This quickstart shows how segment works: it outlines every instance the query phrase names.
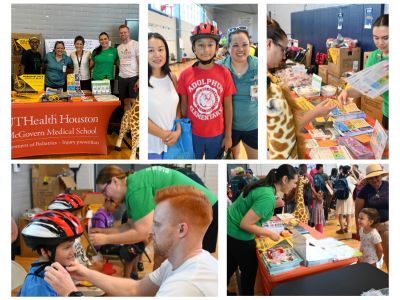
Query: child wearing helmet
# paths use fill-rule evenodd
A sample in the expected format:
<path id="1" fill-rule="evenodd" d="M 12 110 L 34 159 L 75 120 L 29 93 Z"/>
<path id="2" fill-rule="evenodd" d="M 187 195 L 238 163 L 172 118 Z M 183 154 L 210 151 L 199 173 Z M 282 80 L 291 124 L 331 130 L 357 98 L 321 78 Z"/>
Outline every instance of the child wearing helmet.
<path id="1" fill-rule="evenodd" d="M 63 211 L 67 211 L 71 213 L 78 218 L 82 217 L 80 215 L 82 209 L 85 205 L 84 201 L 78 196 L 74 194 L 62 194 L 64 193 L 58 195 L 52 200 L 48 206 L 49 211 L 50 210 Z M 82 245 L 80 238 L 77 238 L 74 243 L 73 248 L 74 246 L 74 253 L 75 257 L 78 261 L 80 263 L 88 267 L 92 265 L 89 259 L 86 254 L 86 252 Z"/>
<path id="2" fill-rule="evenodd" d="M 181 106 L 182 116 L 191 119 L 192 125 L 193 144 L 196 159 L 202 159 L 204 155 L 206 159 L 215 159 L 221 147 L 224 147 L 226 152 L 232 145 L 232 140 L 231 136 L 232 126 L 232 96 L 236 91 L 230 72 L 225 68 L 214 63 L 214 59 L 217 53 L 220 36 L 217 27 L 208 23 L 202 23 L 194 27 L 190 38 L 192 45 L 192 49 L 198 61 L 193 66 L 189 67 L 182 72 L 178 81 L 177 90 L 181 98 Z"/>
<path id="3" fill-rule="evenodd" d="M 50 265 L 55 262 L 59 262 L 62 266 L 67 266 L 75 261 L 73 244 L 75 239 L 83 233 L 83 229 L 78 218 L 66 211 L 62 212 L 53 210 L 49 210 L 37 213 L 24 228 L 21 233 L 27 246 L 33 250 L 39 252 L 40 258 L 32 264 L 23 284 L 17 296 L 59 296 L 54 290 L 44 279 L 44 271 L 45 267 Z"/>

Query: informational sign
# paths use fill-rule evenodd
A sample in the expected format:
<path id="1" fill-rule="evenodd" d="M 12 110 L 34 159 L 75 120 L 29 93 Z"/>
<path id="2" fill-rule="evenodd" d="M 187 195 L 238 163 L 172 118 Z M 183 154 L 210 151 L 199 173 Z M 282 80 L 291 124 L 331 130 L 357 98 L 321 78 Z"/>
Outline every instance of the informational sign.
<path id="1" fill-rule="evenodd" d="M 338 22 L 337 29 L 340 30 L 343 28 L 343 13 L 341 12 L 339 13 L 338 14 Z"/>
<path id="2" fill-rule="evenodd" d="M 74 40 L 75 39 L 46 39 L 45 42 L 45 51 L 46 53 L 51 52 L 54 50 L 54 46 L 57 40 L 58 41 L 63 41 L 65 46 L 65 50 L 68 56 L 71 52 L 75 51 Z M 99 41 L 97 40 L 89 39 L 85 39 L 84 50 L 87 50 L 91 52 L 97 47 L 99 46 Z"/>
<path id="3" fill-rule="evenodd" d="M 364 24 L 364 28 L 367 29 L 371 29 L 372 27 L 373 16 L 372 13 L 373 10 L 372 7 L 368 7 L 366 8 L 365 9 Z"/>
<path id="4" fill-rule="evenodd" d="M 317 75 L 318 74 L 313 74 L 312 79 L 312 87 L 316 89 L 319 93 L 321 91 L 322 81 L 322 77 Z"/>
<path id="5" fill-rule="evenodd" d="M 61 154 L 87 153 L 96 154 L 107 154 L 107 128 L 110 115 L 119 104 L 119 101 L 101 103 L 96 102 L 58 103 L 34 103 L 12 104 L 11 131 L 11 148 L 12 158 L 17 158 L 42 155 Z"/>
<path id="6" fill-rule="evenodd" d="M 375 156 L 375 159 L 381 159 L 384 151 L 386 147 L 388 139 L 388 135 L 384 129 L 379 122 L 380 121 L 376 121 L 375 124 L 373 132 L 371 137 L 370 144 Z"/>

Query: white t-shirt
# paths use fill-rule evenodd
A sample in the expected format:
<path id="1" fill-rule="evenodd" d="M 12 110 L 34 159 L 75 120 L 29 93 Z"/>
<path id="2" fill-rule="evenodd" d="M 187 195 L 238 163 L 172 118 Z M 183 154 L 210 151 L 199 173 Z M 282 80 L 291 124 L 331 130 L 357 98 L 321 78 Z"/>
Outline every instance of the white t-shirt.
<path id="1" fill-rule="evenodd" d="M 361 244 L 360 245 L 360 250 L 363 254 L 361 258 L 360 256 L 360 261 L 363 262 L 370 263 L 370 264 L 378 262 L 381 259 L 377 257 L 377 254 L 375 248 L 375 244 L 381 243 L 382 241 L 381 237 L 377 230 L 374 228 L 368 233 L 364 233 L 363 228 L 360 228 L 359 232 Z"/>
<path id="2" fill-rule="evenodd" d="M 77 54 L 76 56 L 76 51 L 72 52 L 71 51 L 70 58 L 72 59 L 74 66 L 74 74 L 78 74 L 80 69 L 81 79 L 82 80 L 88 80 L 90 79 L 90 75 L 89 64 L 91 56 L 91 52 L 87 50 L 84 50 L 82 58 L 80 57 L 79 56 L 79 60 L 81 60 L 81 65 L 79 69 L 79 64 Z"/>
<path id="3" fill-rule="evenodd" d="M 172 81 L 168 75 L 163 78 L 156 78 L 152 76 L 150 78 L 150 83 L 154 88 L 148 87 L 148 118 L 152 121 L 159 127 L 164 130 L 171 130 L 176 116 L 177 106 L 179 102 L 179 98 Z M 153 153 L 160 154 L 167 150 L 167 146 L 162 142 L 162 139 L 149 133 L 148 136 L 148 153 Z"/>
<path id="4" fill-rule="evenodd" d="M 149 274 L 150 280 L 156 285 L 160 287 L 156 295 L 157 296 L 172 297 L 170 296 L 181 297 L 186 297 L 201 296 L 214 297 L 218 296 L 218 263 L 216 259 L 210 255 L 211 254 L 203 249 L 202 253 L 191 258 L 186 261 L 175 270 L 172 270 L 172 265 L 168 260 L 164 261 L 158 269 Z"/>
<path id="5" fill-rule="evenodd" d="M 128 78 L 136 76 L 139 74 L 139 68 L 137 58 L 139 55 L 139 45 L 137 41 L 131 40 L 127 44 L 122 43 L 117 47 L 120 65 L 119 66 L 119 76 L 122 78 Z"/>

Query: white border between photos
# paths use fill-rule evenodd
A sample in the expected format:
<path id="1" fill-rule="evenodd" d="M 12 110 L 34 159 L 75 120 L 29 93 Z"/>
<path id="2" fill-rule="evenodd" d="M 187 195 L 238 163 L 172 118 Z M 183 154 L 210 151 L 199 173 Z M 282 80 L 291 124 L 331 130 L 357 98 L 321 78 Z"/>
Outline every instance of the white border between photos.
<path id="1" fill-rule="evenodd" d="M 11 211 L 11 176 L 8 176 L 12 163 L 42 163 L 46 164 L 55 163 L 65 163 L 65 161 L 33 160 L 10 160 L 11 134 L 10 118 L 11 112 L 9 84 L 10 65 L 7 60 L 10 56 L 9 37 L 11 30 L 11 4 L 38 3 L 56 3 L 53 1 L 29 1 L 8 0 L 1 3 L 2 13 L 2 21 L 1 40 L 6 41 L 1 48 L 1 57 L 7 59 L 0 73 L 2 85 L 0 87 L 2 98 L 0 141 L 3 141 L 0 152 L 1 159 L 0 164 L 2 170 L 8 170 L 0 177 L 3 189 L 3 208 L 6 213 L 4 217 L 0 219 L 1 228 L 6 228 L 6 232 L 10 232 L 9 211 Z M 400 287 L 396 273 L 400 266 L 400 258 L 393 254 L 400 253 L 400 244 L 394 235 L 400 226 L 399 222 L 400 218 L 396 214 L 400 209 L 399 201 L 395 198 L 399 193 L 395 184 L 400 181 L 400 138 L 396 137 L 400 129 L 400 123 L 397 119 L 400 111 L 400 90 L 397 83 L 400 73 L 399 55 L 392 55 L 390 72 L 391 76 L 391 91 L 392 99 L 396 99 L 391 105 L 392 118 L 390 124 L 390 159 L 377 162 L 384 164 L 389 164 L 392 184 L 390 190 L 390 209 L 392 234 L 390 245 L 390 252 L 392 253 L 390 287 L 390 299 L 400 295 Z M 257 161 L 246 160 L 230 161 L 194 161 L 186 161 L 193 164 L 218 164 L 219 179 L 218 186 L 219 210 L 219 229 L 218 250 L 219 272 L 219 298 L 227 299 L 226 292 L 226 192 L 227 170 L 227 164 L 234 163 L 244 163 L 253 164 Z M 303 1 L 278 1 L 256 0 L 252 1 L 234 0 L 218 0 L 218 4 L 258 4 L 259 14 L 258 19 L 259 61 L 259 86 L 260 100 L 265 99 L 266 91 L 266 80 L 262 80 L 266 73 L 266 54 L 265 44 L 262 37 L 266 35 L 265 19 L 262 17 L 267 15 L 266 4 L 318 4 L 322 2 L 313 0 Z M 140 83 L 141 106 L 140 111 L 140 160 L 134 163 L 144 164 L 166 162 L 164 161 L 147 161 L 147 107 L 145 99 L 147 99 L 147 74 L 146 59 L 140 59 L 140 72 L 142 79 Z M 115 4 L 139 4 L 140 20 L 140 52 L 146 58 L 148 20 L 147 7 L 149 3 L 185 3 L 189 1 L 180 1 L 120 0 Z M 380 2 L 390 4 L 389 11 L 395 17 L 400 7 L 399 2 L 394 0 L 378 1 L 364 0 L 342 1 L 332 0 L 327 3 L 348 4 L 376 3 Z M 259 149 L 266 149 L 266 126 L 265 122 L 266 106 L 261 104 L 259 111 L 259 138 Z M 400 46 L 397 32 L 400 27 L 399 18 L 391 18 L 391 52 L 396 53 Z M 259 164 L 302 163 L 310 163 L 310 160 L 288 161 L 267 161 L 265 152 L 259 150 Z M 73 163 L 132 163 L 126 160 L 100 160 L 96 161 L 78 160 Z M 4 298 L 9 298 L 10 277 L 6 275 L 7 279 L 2 281 L 3 288 L 0 293 Z M 5 259 L 10 258 L 10 249 L 6 246 L 0 250 L 1 256 Z M 112 3 L 112 1 L 100 0 L 86 0 L 85 3 L 96 4 L 103 4 Z M 367 164 L 372 162 L 363 160 L 342 162 L 349 164 Z M 3 245 L 7 245 L 9 241 L 9 235 L 5 233 L 2 237 Z M 77 0 L 62 1 L 59 3 L 79 4 L 83 2 Z M 203 1 L 191 1 L 195 3 L 215 3 L 215 0 L 205 0 Z M 318 163 L 336 163 L 331 161 L 318 161 Z M 12 268 L 8 266 L 6 271 L 9 275 Z M 185 161 L 169 161 L 173 163 L 184 163 Z"/>

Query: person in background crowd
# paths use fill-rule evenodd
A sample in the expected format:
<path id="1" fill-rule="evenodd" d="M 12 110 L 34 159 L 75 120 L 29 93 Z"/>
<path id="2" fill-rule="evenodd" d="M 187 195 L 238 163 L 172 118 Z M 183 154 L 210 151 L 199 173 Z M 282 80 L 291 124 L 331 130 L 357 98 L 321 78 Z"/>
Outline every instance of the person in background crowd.
<path id="1" fill-rule="evenodd" d="M 259 180 L 259 178 L 253 175 L 253 173 L 252 169 L 248 168 L 245 172 L 246 172 L 246 176 L 245 181 L 246 179 L 247 184 L 250 184 Z"/>
<path id="2" fill-rule="evenodd" d="M 275 207 L 285 205 L 281 199 L 279 203 L 276 202 L 278 194 L 286 194 L 296 187 L 298 176 L 295 169 L 291 166 L 286 164 L 280 166 L 276 169 L 272 169 L 265 178 L 258 181 L 245 187 L 242 194 L 236 200 L 228 209 L 227 214 L 227 283 L 239 266 L 241 279 L 242 295 L 254 295 L 254 287 L 258 265 L 256 254 L 256 246 L 255 237 L 256 235 L 268 237 L 276 241 L 280 238 L 278 233 L 262 227 L 263 223 L 271 219 L 273 215 Z"/>
<path id="3" fill-rule="evenodd" d="M 52 52 L 47 53 L 43 61 L 44 65 L 45 79 L 45 88 L 62 89 L 66 92 L 66 79 L 67 69 L 73 69 L 73 63 L 70 57 L 66 55 L 65 50 L 65 46 L 63 41 L 56 41 Z"/>
<path id="4" fill-rule="evenodd" d="M 138 42 L 130 38 L 130 34 L 129 27 L 125 25 L 119 25 L 119 33 L 121 40 L 121 44 L 117 46 L 119 61 L 119 69 L 118 86 L 119 96 L 123 103 L 124 107 L 124 111 L 127 111 L 134 102 L 135 98 L 134 86 L 138 87 L 139 71 L 139 46 Z"/>
<path id="5" fill-rule="evenodd" d="M 348 233 L 348 229 L 350 228 L 351 224 L 351 219 L 354 213 L 354 209 L 353 192 L 356 186 L 357 181 L 351 174 L 351 166 L 343 166 L 343 174 L 339 176 L 338 180 L 342 178 L 347 181 L 347 186 L 349 190 L 349 195 L 347 199 L 337 199 L 336 208 L 336 213 L 338 217 L 340 228 L 336 233 L 339 234 L 343 234 Z M 344 217 L 346 220 L 346 224 L 344 224 Z M 334 186 L 336 185 L 334 182 Z"/>
<path id="6" fill-rule="evenodd" d="M 365 64 L 365 68 L 370 67 L 382 61 L 387 61 L 387 69 L 389 64 L 389 14 L 385 14 L 377 18 L 372 27 L 373 40 L 377 49 L 370 54 Z M 382 94 L 383 99 L 382 112 L 383 113 L 382 120 L 382 125 L 387 131 L 389 128 L 389 90 Z M 361 95 L 358 91 L 354 89 L 349 85 L 340 93 L 338 100 L 346 104 L 348 97 L 360 97 Z"/>
<path id="7" fill-rule="evenodd" d="M 232 202 L 234 202 L 239 196 L 243 189 L 247 184 L 245 171 L 243 167 L 237 167 L 234 169 L 236 176 L 232 177 L 229 183 L 232 191 Z"/>
<path id="8" fill-rule="evenodd" d="M 380 219 L 379 223 L 375 224 L 374 226 L 378 231 L 381 237 L 385 264 L 389 270 L 389 182 L 382 179 L 389 173 L 383 170 L 382 166 L 378 164 L 372 164 L 367 166 L 366 171 L 366 175 L 364 179 L 366 183 L 365 185 L 358 193 L 355 204 L 355 213 L 357 217 L 363 208 L 374 208 L 378 210 Z M 357 232 L 359 232 L 358 222 L 357 225 Z"/>
<path id="9" fill-rule="evenodd" d="M 155 196 L 155 206 L 151 233 L 156 253 L 167 258 L 159 268 L 138 281 L 129 279 L 112 277 L 86 268 L 78 264 L 72 264 L 64 268 L 56 262 L 46 271 L 45 280 L 62 296 L 70 295 L 77 290 L 71 279 L 71 275 L 78 280 L 88 280 L 103 290 L 109 295 L 122 296 L 197 297 L 201 296 L 218 297 L 218 261 L 202 248 L 202 240 L 213 218 L 211 205 L 206 195 L 195 187 L 187 186 L 172 186 L 158 191 Z"/>
<path id="10" fill-rule="evenodd" d="M 117 63 L 119 58 L 117 49 L 110 46 L 109 35 L 105 32 L 99 33 L 99 41 L 100 45 L 92 51 L 92 58 L 90 68 L 93 68 L 92 76 L 92 80 L 98 80 L 109 79 L 111 87 L 111 93 L 113 93 L 114 87 L 114 80 L 115 66 Z"/>
<path id="11" fill-rule="evenodd" d="M 34 37 L 29 38 L 29 42 L 30 48 L 22 53 L 19 72 L 21 75 L 24 74 L 41 74 L 42 72 L 42 58 L 40 53 L 38 50 L 40 44 L 40 40 L 38 37 L 32 36 Z"/>
<path id="12" fill-rule="evenodd" d="M 84 46 L 85 42 L 83 36 L 77 35 L 74 40 L 75 51 L 71 52 L 70 56 L 73 62 L 74 66 L 74 74 L 79 75 L 80 83 L 80 90 L 87 90 L 91 91 L 91 87 L 90 68 L 89 69 L 91 58 L 91 52 L 87 50 L 84 50 Z"/>
<path id="13" fill-rule="evenodd" d="M 244 148 L 248 159 L 258 159 L 258 95 L 256 91 L 258 83 L 258 58 L 249 55 L 250 47 L 250 37 L 246 26 L 236 26 L 228 29 L 227 38 L 228 36 L 228 49 L 230 55 L 219 61 L 217 63 L 226 67 L 231 73 L 236 89 L 236 93 L 232 95 L 233 114 L 232 125 L 232 151 L 234 158 L 238 159 L 240 156 L 240 142 L 242 142 Z"/>
<path id="14" fill-rule="evenodd" d="M 175 87 L 177 82 L 176 76 L 171 71 L 169 67 L 169 50 L 168 45 L 164 37 L 158 33 L 149 33 L 148 36 L 148 124 L 148 159 L 163 159 L 163 153 L 167 151 L 167 147 L 175 144 L 180 136 L 181 130 L 181 125 L 177 123 L 175 131 L 172 131 L 174 120 L 180 118 L 179 97 Z"/>

